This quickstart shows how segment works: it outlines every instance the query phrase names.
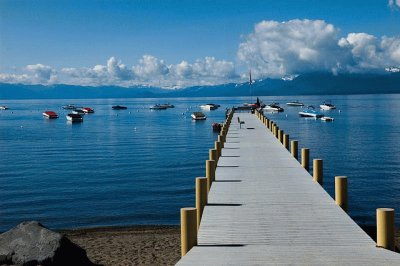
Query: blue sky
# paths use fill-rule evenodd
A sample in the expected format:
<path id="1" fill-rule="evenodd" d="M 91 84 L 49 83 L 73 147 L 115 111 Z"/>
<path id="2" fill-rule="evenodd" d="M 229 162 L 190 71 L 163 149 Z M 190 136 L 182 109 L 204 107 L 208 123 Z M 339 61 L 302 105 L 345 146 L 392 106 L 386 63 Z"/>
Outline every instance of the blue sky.
<path id="1" fill-rule="evenodd" d="M 309 47 L 307 42 L 313 39 L 303 41 L 304 48 L 298 52 L 303 61 L 295 65 L 266 66 L 251 59 L 258 56 L 240 50 L 239 46 L 247 43 L 247 51 L 251 45 L 255 45 L 266 62 L 276 63 L 277 59 L 265 54 L 262 47 L 255 44 L 250 44 L 248 38 L 255 30 L 255 26 L 264 21 L 274 21 L 278 22 L 307 19 L 311 21 L 323 20 L 327 25 L 333 25 L 335 38 L 328 37 L 336 42 L 350 33 L 364 33 L 379 39 L 374 45 L 383 47 L 381 36 L 400 38 L 400 0 L 330 1 L 313 0 L 279 1 L 246 1 L 238 0 L 224 1 L 190 0 L 174 1 L 170 0 L 136 1 L 44 1 L 0 0 L 0 73 L 3 73 L 3 81 L 10 81 L 24 74 L 37 79 L 31 83 L 53 82 L 58 83 L 79 83 L 100 85 L 106 83 L 123 85 L 123 81 L 132 81 L 124 84 L 146 83 L 154 71 L 158 81 L 174 79 L 165 86 L 217 83 L 239 79 L 245 69 L 253 68 L 257 76 L 272 76 L 301 73 L 305 71 L 334 69 L 333 62 L 320 62 L 315 55 L 311 58 L 307 52 L 316 50 L 321 57 L 323 53 L 315 47 Z M 343 54 L 343 60 L 337 62 L 339 71 L 350 61 L 358 60 L 359 55 L 350 59 Z M 397 53 L 389 55 L 383 55 L 375 61 L 380 62 L 390 57 L 389 63 L 397 64 Z M 345 71 L 358 71 L 367 65 L 350 62 Z M 96 81 L 90 80 L 93 71 L 97 74 L 104 70 L 109 75 L 114 75 L 114 81 L 102 74 L 96 77 Z M 275 33 L 283 31 L 283 36 L 293 36 L 286 29 L 277 27 Z M 222 70 L 211 74 L 211 79 L 207 79 L 209 68 L 218 68 Z M 191 82 L 176 81 L 177 76 L 187 78 L 190 74 Z M 295 22 L 291 24 L 302 24 L 301 28 L 310 28 L 310 23 Z M 392 42 L 390 50 L 396 49 L 397 42 Z M 183 61 L 189 64 L 179 66 L 175 72 L 175 67 Z M 149 64 L 158 65 L 155 69 L 146 68 Z M 261 43 L 271 41 L 267 39 L 257 39 Z M 355 44 L 351 42 L 347 46 L 353 49 Z M 335 47 L 333 53 L 343 53 Z M 95 65 L 107 67 L 102 70 L 99 66 L 95 71 Z M 21 79 L 29 82 L 29 77 L 25 76 Z M 305 50 L 308 56 L 302 57 Z M 195 66 L 196 59 L 200 63 Z M 294 60 L 292 54 L 289 60 Z"/>

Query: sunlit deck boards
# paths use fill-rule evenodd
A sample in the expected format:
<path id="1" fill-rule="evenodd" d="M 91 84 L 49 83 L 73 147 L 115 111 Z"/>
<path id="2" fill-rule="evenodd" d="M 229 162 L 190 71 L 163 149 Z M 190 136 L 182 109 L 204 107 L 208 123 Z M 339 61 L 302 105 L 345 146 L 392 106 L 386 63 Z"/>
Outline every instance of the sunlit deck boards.
<path id="1" fill-rule="evenodd" d="M 318 183 L 313 182 L 312 178 L 255 116 L 247 113 L 239 113 L 233 118 L 216 172 L 216 180 L 212 185 L 208 200 L 209 204 L 205 207 L 198 235 L 198 245 L 179 261 L 177 265 L 239 265 L 296 264 L 319 265 L 323 264 L 400 265 L 400 254 L 377 248 L 375 244 L 345 212 L 335 204 L 333 200 Z M 237 116 L 246 123 L 239 129 Z"/>

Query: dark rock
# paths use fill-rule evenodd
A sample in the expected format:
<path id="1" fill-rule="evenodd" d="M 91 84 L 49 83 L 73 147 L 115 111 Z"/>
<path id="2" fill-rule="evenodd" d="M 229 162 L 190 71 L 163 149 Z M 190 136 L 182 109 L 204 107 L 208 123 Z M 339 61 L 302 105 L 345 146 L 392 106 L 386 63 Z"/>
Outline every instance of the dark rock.
<path id="1" fill-rule="evenodd" d="M 0 265 L 5 264 L 34 265 L 41 265 L 45 266 L 50 265 L 94 265 L 88 258 L 85 250 L 72 242 L 62 234 L 51 231 L 39 223 L 34 221 L 27 222 L 24 222 L 10 230 L 0 235 Z"/>

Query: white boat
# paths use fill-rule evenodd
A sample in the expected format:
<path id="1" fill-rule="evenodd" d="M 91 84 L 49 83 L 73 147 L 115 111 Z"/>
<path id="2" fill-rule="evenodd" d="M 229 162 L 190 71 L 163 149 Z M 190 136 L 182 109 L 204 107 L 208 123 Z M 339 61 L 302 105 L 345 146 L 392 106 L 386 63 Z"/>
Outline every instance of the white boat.
<path id="1" fill-rule="evenodd" d="M 200 112 L 193 112 L 191 115 L 192 119 L 195 120 L 205 120 L 207 118 L 204 113 Z"/>
<path id="2" fill-rule="evenodd" d="M 329 122 L 334 121 L 334 118 L 325 116 L 321 118 L 322 121 Z"/>
<path id="3" fill-rule="evenodd" d="M 324 117 L 324 115 L 320 113 L 318 113 L 316 112 L 314 107 L 312 106 L 308 106 L 307 109 L 303 109 L 303 110 L 299 112 L 299 115 L 302 117 L 312 117 L 318 119 L 316 118 L 320 118 Z"/>
<path id="4" fill-rule="evenodd" d="M 298 101 L 294 101 L 292 102 L 287 102 L 286 105 L 291 106 L 304 106 L 304 104 Z"/>
<path id="5" fill-rule="evenodd" d="M 150 107 L 151 110 L 164 110 L 168 108 L 164 105 L 157 104 L 155 105 Z"/>
<path id="6" fill-rule="evenodd" d="M 63 109 L 72 110 L 77 109 L 82 107 L 78 107 L 72 104 L 67 104 L 69 105 L 66 105 L 62 107 Z"/>
<path id="7" fill-rule="evenodd" d="M 220 105 L 209 103 L 210 104 L 201 105 L 200 107 L 205 110 L 214 110 L 218 109 L 218 108 Z"/>
<path id="8" fill-rule="evenodd" d="M 285 110 L 279 106 L 278 103 L 271 103 L 273 104 L 266 105 L 263 109 L 264 111 L 271 112 L 282 112 Z"/>
<path id="9" fill-rule="evenodd" d="M 43 116 L 49 119 L 54 119 L 58 118 L 57 112 L 56 114 L 54 111 L 45 111 L 44 113 L 43 111 Z"/>
<path id="10" fill-rule="evenodd" d="M 324 102 L 324 103 L 320 105 L 320 108 L 323 110 L 328 110 L 337 109 L 335 108 L 337 107 L 329 102 Z"/>
<path id="11" fill-rule="evenodd" d="M 79 114 L 75 114 L 71 113 L 66 116 L 66 117 L 68 121 L 75 122 L 83 122 L 83 117 Z"/>
<path id="12" fill-rule="evenodd" d="M 82 109 L 76 109 L 72 111 L 72 114 L 78 114 L 82 116 L 86 114 L 86 112 Z"/>
<path id="13" fill-rule="evenodd" d="M 0 106 L 0 110 L 7 110 L 10 109 L 6 106 Z"/>

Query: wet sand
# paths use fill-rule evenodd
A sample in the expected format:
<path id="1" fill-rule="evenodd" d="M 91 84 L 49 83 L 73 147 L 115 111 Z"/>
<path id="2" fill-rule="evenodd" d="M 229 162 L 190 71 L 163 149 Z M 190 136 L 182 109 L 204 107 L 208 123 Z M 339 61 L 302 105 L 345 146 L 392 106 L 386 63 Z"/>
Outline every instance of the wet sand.
<path id="1" fill-rule="evenodd" d="M 92 262 L 101 265 L 174 265 L 180 258 L 180 226 L 134 226 L 132 227 L 111 227 L 87 229 L 68 230 L 60 231 L 66 234 L 69 239 L 86 250 L 88 256 Z"/>

